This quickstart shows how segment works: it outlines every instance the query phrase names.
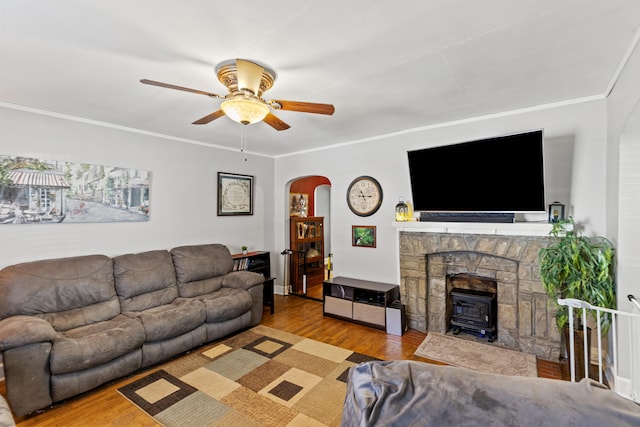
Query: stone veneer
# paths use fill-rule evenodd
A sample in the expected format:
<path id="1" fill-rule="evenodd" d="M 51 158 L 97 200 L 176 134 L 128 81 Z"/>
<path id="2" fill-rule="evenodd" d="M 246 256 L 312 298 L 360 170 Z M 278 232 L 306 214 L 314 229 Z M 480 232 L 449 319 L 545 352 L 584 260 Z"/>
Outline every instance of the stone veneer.
<path id="1" fill-rule="evenodd" d="M 497 281 L 498 319 L 498 334 L 497 345 L 517 350 L 551 360 L 558 360 L 560 345 L 560 336 L 555 325 L 554 310 L 539 280 L 538 253 L 540 248 L 548 244 L 548 237 L 443 233 L 433 232 L 410 232 L 400 231 L 400 287 L 401 301 L 406 307 L 407 324 L 412 329 L 445 333 L 450 328 L 446 324 L 446 279 L 448 275 L 466 273 L 492 278 Z"/>

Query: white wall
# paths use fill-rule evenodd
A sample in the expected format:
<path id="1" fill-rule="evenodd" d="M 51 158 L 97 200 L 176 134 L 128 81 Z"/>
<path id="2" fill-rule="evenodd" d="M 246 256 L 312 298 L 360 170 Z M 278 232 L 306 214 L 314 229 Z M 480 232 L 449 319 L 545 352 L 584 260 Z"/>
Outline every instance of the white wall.
<path id="1" fill-rule="evenodd" d="M 508 115 L 499 115 L 446 125 L 423 128 L 352 144 L 283 157 L 276 159 L 275 188 L 275 246 L 286 248 L 287 215 L 285 211 L 286 183 L 294 177 L 305 175 L 324 175 L 332 182 L 331 201 L 332 252 L 334 256 L 334 276 L 342 275 L 383 282 L 398 283 L 399 271 L 397 232 L 393 226 L 394 208 L 399 196 L 410 197 L 410 185 L 406 151 L 432 146 L 456 143 L 540 128 L 545 130 L 545 155 L 548 192 L 547 197 L 548 203 L 558 199 L 568 205 L 569 213 L 586 226 L 587 233 L 604 234 L 606 230 L 605 200 L 606 146 L 606 102 L 602 99 L 582 103 L 521 112 Z M 347 208 L 345 195 L 348 184 L 359 175 L 371 175 L 381 182 L 384 198 L 380 211 L 370 217 L 358 217 Z M 377 249 L 351 247 L 351 225 L 377 225 Z M 546 220 L 545 215 L 527 220 Z M 277 274 L 282 274 L 281 264 Z"/>
<path id="2" fill-rule="evenodd" d="M 612 152 L 619 152 L 619 164 L 610 165 L 611 169 L 620 172 L 611 176 L 609 187 L 619 197 L 612 201 L 615 207 L 612 211 L 610 221 L 617 225 L 618 284 L 618 306 L 620 310 L 632 311 L 632 307 L 626 296 L 631 293 L 640 298 L 640 212 L 640 81 L 637 76 L 640 75 L 640 49 L 637 45 L 629 59 L 608 100 L 609 133 L 608 137 Z"/>
<path id="3" fill-rule="evenodd" d="M 604 99 L 577 104 L 483 118 L 451 124 L 417 129 L 385 137 L 274 159 L 251 155 L 247 163 L 239 153 L 7 108 L 0 108 L 0 153 L 4 154 L 152 170 L 151 218 L 148 223 L 120 223 L 37 225 L 6 225 L 0 227 L 0 266 L 36 259 L 92 253 L 118 254 L 194 243 L 219 242 L 226 244 L 235 252 L 245 243 L 252 249 L 263 249 L 272 251 L 273 274 L 278 277 L 277 286 L 284 276 L 282 250 L 288 247 L 287 182 L 296 177 L 310 175 L 324 175 L 332 182 L 330 204 L 331 228 L 331 250 L 334 255 L 334 274 L 397 283 L 399 271 L 398 262 L 397 231 L 393 226 L 394 208 L 399 196 L 411 197 L 406 151 L 431 146 L 455 143 L 539 128 L 545 129 L 545 159 L 547 163 L 548 201 L 560 200 L 569 206 L 569 212 L 593 234 L 605 234 L 606 112 Z M 216 175 L 218 171 L 256 175 L 255 215 L 243 217 L 216 217 Z M 346 206 L 346 187 L 359 175 L 372 175 L 382 183 L 384 199 L 381 209 L 371 217 L 356 217 Z M 351 225 L 377 225 L 377 248 L 351 247 Z"/>
<path id="4" fill-rule="evenodd" d="M 151 213 L 149 222 L 123 223 L 59 224 L 9 224 L 0 226 L 0 267 L 29 260 L 97 253 L 112 255 L 155 249 L 168 249 L 182 244 L 223 243 L 233 252 L 240 252 L 241 245 L 247 245 L 252 250 L 273 250 L 273 159 L 249 154 L 247 163 L 239 152 L 219 149 L 172 140 L 24 111 L 0 107 L 0 154 L 150 170 L 152 174 L 150 206 Z M 254 216 L 217 217 L 217 171 L 255 175 Z"/>
<path id="5" fill-rule="evenodd" d="M 626 296 L 631 294 L 640 299 L 640 224 L 638 220 L 640 216 L 640 82 L 637 77 L 640 73 L 640 48 L 636 45 L 635 50 L 631 52 L 626 64 L 608 99 L 608 139 L 610 156 L 608 166 L 608 184 L 609 204 L 608 221 L 616 238 L 617 264 L 617 284 L 618 310 L 630 312 L 636 311 Z M 628 341 L 629 331 L 627 324 L 621 323 L 619 327 L 618 354 L 623 355 L 631 354 L 630 346 L 634 346 L 635 355 L 640 354 L 640 341 Z M 631 362 L 623 357 L 616 366 L 618 374 L 631 379 Z M 624 395 L 629 395 L 633 393 L 630 382 L 616 377 L 616 390 Z M 640 373 L 636 369 L 634 376 L 636 397 L 640 390 Z"/>

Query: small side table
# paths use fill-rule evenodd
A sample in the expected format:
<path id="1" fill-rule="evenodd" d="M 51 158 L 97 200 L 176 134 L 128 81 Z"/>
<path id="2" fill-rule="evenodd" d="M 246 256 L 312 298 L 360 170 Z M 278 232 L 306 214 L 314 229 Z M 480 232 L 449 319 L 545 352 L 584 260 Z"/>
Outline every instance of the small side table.
<path id="1" fill-rule="evenodd" d="M 274 285 L 275 277 L 267 277 L 264 282 L 263 289 L 263 304 L 270 307 L 270 314 L 274 314 L 274 310 L 275 306 L 274 301 Z"/>

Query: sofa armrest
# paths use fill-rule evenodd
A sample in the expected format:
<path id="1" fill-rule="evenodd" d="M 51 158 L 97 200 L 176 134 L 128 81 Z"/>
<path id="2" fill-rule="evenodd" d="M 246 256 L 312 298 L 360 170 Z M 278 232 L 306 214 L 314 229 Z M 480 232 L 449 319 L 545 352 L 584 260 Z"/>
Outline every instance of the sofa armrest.
<path id="1" fill-rule="evenodd" d="M 4 351 L 9 349 L 37 343 L 54 341 L 56 333 L 50 323 L 43 319 L 37 317 L 22 315 L 16 315 L 0 320 L 0 351 Z"/>
<path id="2" fill-rule="evenodd" d="M 251 310 L 251 326 L 259 324 L 262 318 L 263 306 L 263 286 L 265 278 L 262 274 L 254 272 L 244 271 L 235 271 L 227 274 L 223 277 L 222 286 L 223 287 L 233 288 L 246 290 L 251 296 L 253 303 Z"/>
<path id="3" fill-rule="evenodd" d="M 235 271 L 229 273 L 224 276 L 222 283 L 222 287 L 234 288 L 248 290 L 253 287 L 258 285 L 262 285 L 265 279 L 263 275 L 259 273 L 246 271 Z"/>
<path id="4" fill-rule="evenodd" d="M 15 416 L 22 416 L 53 404 L 51 393 L 51 374 L 49 368 L 49 359 L 53 342 L 57 334 L 51 325 L 46 320 L 33 316 L 17 315 L 0 320 L 0 351 L 3 357 L 7 397 Z"/>

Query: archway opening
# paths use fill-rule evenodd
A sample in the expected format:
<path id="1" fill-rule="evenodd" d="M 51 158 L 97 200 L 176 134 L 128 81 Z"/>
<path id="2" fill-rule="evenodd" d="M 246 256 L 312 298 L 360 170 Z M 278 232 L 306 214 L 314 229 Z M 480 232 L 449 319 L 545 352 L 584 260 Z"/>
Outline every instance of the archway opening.
<path id="1" fill-rule="evenodd" d="M 330 228 L 330 194 L 331 182 L 327 177 L 314 175 L 292 179 L 285 188 L 288 205 L 287 209 L 289 226 L 285 228 L 290 251 L 288 266 L 288 283 L 285 283 L 286 293 L 322 301 L 322 282 L 327 276 L 327 262 L 331 249 Z"/>

